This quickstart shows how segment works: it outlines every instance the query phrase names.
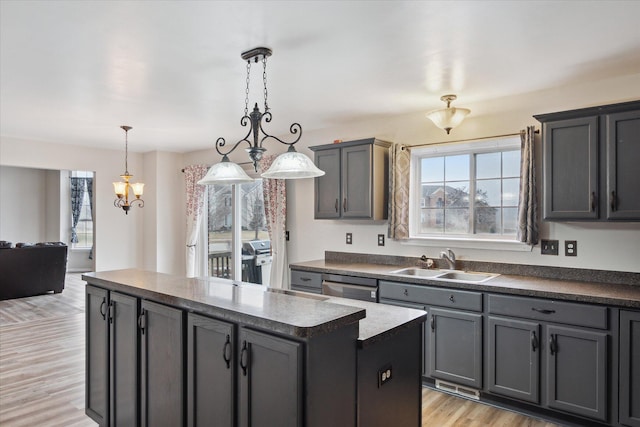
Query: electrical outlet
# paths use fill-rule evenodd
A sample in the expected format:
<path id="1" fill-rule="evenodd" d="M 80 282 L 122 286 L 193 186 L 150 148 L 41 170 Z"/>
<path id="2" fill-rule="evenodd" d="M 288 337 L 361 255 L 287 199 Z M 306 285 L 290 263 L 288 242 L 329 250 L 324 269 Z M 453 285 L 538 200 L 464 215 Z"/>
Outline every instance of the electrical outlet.
<path id="1" fill-rule="evenodd" d="M 565 256 L 577 256 L 577 241 L 575 240 L 565 240 Z"/>
<path id="2" fill-rule="evenodd" d="M 392 379 L 392 366 L 393 365 L 389 364 L 381 368 L 378 372 L 378 387 L 380 387 L 384 385 Z"/>
<path id="3" fill-rule="evenodd" d="M 544 255 L 558 255 L 558 251 L 559 241 L 557 240 L 541 240 L 541 254 Z"/>
<path id="4" fill-rule="evenodd" d="M 290 233 L 287 229 L 287 231 L 285 231 L 285 240 L 288 241 L 290 240 Z"/>
<path id="5" fill-rule="evenodd" d="M 378 234 L 377 237 L 378 242 L 378 246 L 384 246 L 385 244 L 385 235 L 383 234 Z"/>
<path id="6" fill-rule="evenodd" d="M 346 244 L 352 244 L 352 233 L 348 232 L 350 233 L 346 233 Z"/>

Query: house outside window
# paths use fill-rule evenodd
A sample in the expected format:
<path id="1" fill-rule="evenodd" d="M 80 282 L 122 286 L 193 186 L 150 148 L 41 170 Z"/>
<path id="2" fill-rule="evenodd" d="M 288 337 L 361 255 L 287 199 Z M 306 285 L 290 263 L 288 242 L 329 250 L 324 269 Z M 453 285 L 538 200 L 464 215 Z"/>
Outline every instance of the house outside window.
<path id="1" fill-rule="evenodd" d="M 517 227 L 517 212 L 520 178 L 520 137 L 510 137 L 459 144 L 444 144 L 412 150 L 412 164 L 410 232 L 412 238 L 444 238 L 448 237 L 471 240 L 488 239 L 515 240 Z"/>

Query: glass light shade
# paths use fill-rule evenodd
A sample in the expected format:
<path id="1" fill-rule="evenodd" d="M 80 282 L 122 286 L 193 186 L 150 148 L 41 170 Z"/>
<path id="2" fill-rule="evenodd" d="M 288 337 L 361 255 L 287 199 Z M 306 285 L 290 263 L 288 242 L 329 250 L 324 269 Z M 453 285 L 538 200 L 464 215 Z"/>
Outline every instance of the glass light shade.
<path id="1" fill-rule="evenodd" d="M 130 184 L 136 197 L 139 197 L 143 195 L 143 191 L 144 183 L 133 183 L 131 184 Z"/>
<path id="2" fill-rule="evenodd" d="M 214 165 L 209 169 L 207 173 L 198 183 L 202 185 L 225 184 L 237 184 L 251 182 L 253 181 L 238 164 L 230 162 L 225 155 L 220 163 Z"/>
<path id="3" fill-rule="evenodd" d="M 126 186 L 129 185 L 125 182 L 113 182 L 114 190 L 117 196 L 122 196 L 124 195 L 126 191 Z"/>
<path id="4" fill-rule="evenodd" d="M 263 178 L 282 179 L 291 179 L 310 178 L 322 176 L 325 172 L 317 168 L 310 158 L 303 154 L 296 152 L 292 145 L 288 151 L 278 156 L 273 162 L 270 168 L 261 175 Z"/>
<path id="5" fill-rule="evenodd" d="M 470 112 L 470 109 L 450 107 L 445 109 L 438 110 L 427 113 L 426 117 L 433 121 L 436 126 L 444 130 L 449 134 L 450 130 L 459 125 Z"/>

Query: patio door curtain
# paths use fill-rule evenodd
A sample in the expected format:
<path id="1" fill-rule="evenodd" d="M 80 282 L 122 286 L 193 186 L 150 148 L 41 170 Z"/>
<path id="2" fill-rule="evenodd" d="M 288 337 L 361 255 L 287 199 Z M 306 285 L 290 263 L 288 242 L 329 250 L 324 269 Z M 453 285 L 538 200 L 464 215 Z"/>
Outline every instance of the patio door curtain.
<path id="1" fill-rule="evenodd" d="M 289 289 L 288 261 L 285 234 L 286 228 L 286 181 L 282 179 L 271 179 L 263 178 L 263 190 L 265 214 L 271 245 L 272 255 L 273 259 L 269 287 L 276 288 Z M 277 156 L 275 155 L 266 155 L 260 160 L 258 173 L 262 173 L 269 168 Z"/>
<path id="2" fill-rule="evenodd" d="M 204 199 L 206 192 L 206 186 L 197 184 L 198 181 L 204 177 L 208 169 L 207 165 L 190 165 L 184 168 L 186 203 L 186 214 L 187 218 L 186 225 L 186 276 L 191 277 L 202 276 L 206 275 L 206 259 L 198 259 L 198 253 L 201 257 L 206 257 L 206 251 L 202 248 L 197 248 L 198 244 L 198 237 L 203 214 Z M 208 245 L 206 241 L 200 244 Z"/>

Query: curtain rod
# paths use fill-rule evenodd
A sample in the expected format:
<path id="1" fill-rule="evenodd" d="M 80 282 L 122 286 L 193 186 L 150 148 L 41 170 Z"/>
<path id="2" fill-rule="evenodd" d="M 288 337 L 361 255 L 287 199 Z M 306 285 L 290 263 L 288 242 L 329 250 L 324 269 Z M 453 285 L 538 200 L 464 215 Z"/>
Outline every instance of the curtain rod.
<path id="1" fill-rule="evenodd" d="M 517 136 L 521 135 L 522 131 L 521 132 L 506 134 L 497 135 L 481 137 L 450 141 L 445 141 L 433 143 L 428 143 L 413 145 L 406 145 L 410 148 L 427 146 L 438 145 L 450 143 L 466 142 L 479 140 L 496 138 L 513 136 Z M 536 129 L 534 134 L 539 134 L 540 130 Z"/>
<path id="2" fill-rule="evenodd" d="M 243 162 L 237 163 L 238 165 L 253 164 L 252 162 L 248 161 L 247 162 Z M 183 167 L 181 170 L 182 174 L 183 172 L 184 174 L 185 170 Z"/>

